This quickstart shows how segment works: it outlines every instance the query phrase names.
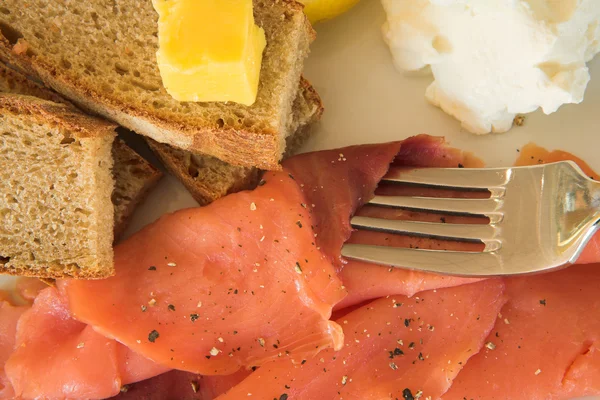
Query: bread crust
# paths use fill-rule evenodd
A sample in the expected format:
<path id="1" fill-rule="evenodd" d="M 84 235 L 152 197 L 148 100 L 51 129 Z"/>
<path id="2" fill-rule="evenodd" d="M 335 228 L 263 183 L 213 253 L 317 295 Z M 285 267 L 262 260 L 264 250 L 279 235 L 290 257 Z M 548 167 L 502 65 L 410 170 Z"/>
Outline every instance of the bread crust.
<path id="1" fill-rule="evenodd" d="M 115 191 L 113 192 L 112 201 L 115 206 L 115 211 L 114 242 L 117 243 L 125 231 L 134 212 L 137 207 L 147 196 L 164 174 L 143 158 L 120 139 L 118 138 L 114 141 L 112 152 L 114 161 Z M 129 168 L 133 164 L 138 172 L 139 177 L 134 176 L 124 177 L 120 179 L 138 179 L 143 181 L 143 185 L 137 189 L 136 193 L 119 193 L 119 172 L 127 173 Z M 126 196 L 128 199 L 123 208 L 117 205 L 117 198 L 120 196 Z"/>
<path id="2" fill-rule="evenodd" d="M 39 115 L 46 120 L 62 126 L 75 134 L 73 136 L 79 139 L 101 137 L 108 135 L 115 135 L 115 131 L 118 125 L 102 119 L 83 114 L 77 111 L 65 104 L 57 103 L 30 96 L 8 93 L 0 93 L 0 110 L 4 110 L 18 114 L 24 114 Z"/>

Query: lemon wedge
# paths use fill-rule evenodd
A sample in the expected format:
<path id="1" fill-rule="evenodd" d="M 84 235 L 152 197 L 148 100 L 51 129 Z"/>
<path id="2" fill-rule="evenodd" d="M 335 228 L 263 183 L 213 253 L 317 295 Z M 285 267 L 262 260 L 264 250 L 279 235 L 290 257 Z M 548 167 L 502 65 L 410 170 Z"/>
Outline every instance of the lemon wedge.
<path id="1" fill-rule="evenodd" d="M 301 0 L 299 1 L 305 5 L 305 12 L 312 24 L 321 21 L 333 18 L 347 11 L 359 2 L 359 0 Z"/>

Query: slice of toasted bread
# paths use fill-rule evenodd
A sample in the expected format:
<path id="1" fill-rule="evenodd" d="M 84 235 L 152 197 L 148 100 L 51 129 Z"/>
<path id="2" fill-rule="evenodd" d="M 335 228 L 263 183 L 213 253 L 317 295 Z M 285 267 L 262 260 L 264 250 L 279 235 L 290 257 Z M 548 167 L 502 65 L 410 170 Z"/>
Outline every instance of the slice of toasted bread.
<path id="1" fill-rule="evenodd" d="M 113 164 L 111 153 L 116 126 L 103 120 L 85 115 L 66 105 L 28 96 L 0 93 L 0 163 L 3 167 L 0 178 L 0 273 L 47 278 L 73 277 L 80 278 L 102 278 L 114 274 L 112 245 L 114 224 L 111 197 L 114 186 L 111 169 Z"/>
<path id="2" fill-rule="evenodd" d="M 261 173 L 259 169 L 250 167 L 235 166 L 210 156 L 197 154 L 182 150 L 147 139 L 149 146 L 161 160 L 167 169 L 180 180 L 200 205 L 206 205 L 225 195 L 254 188 L 260 179 Z M 302 78 L 298 92 L 293 108 L 293 117 L 288 128 L 293 134 L 287 138 L 289 156 L 300 147 L 309 134 L 312 124 L 320 119 L 323 109 L 320 98 L 308 81 Z"/>
<path id="3" fill-rule="evenodd" d="M 118 138 L 113 145 L 112 153 L 114 161 L 113 173 L 115 181 L 115 187 L 112 197 L 114 208 L 114 237 L 116 242 L 127 227 L 129 221 L 136 207 L 146 196 L 162 176 L 161 172 L 133 150 Z M 0 64 L 0 92 L 28 95 L 59 103 L 71 104 L 56 93 L 29 79 L 22 74 Z"/>
<path id="4" fill-rule="evenodd" d="M 134 151 L 121 140 L 117 139 L 114 143 L 112 151 L 114 162 L 113 174 L 115 181 L 115 188 L 112 195 L 112 202 L 114 206 L 114 240 L 117 242 L 126 229 L 136 207 L 141 203 L 164 174 Z"/>
<path id="5" fill-rule="evenodd" d="M 80 106 L 114 121 L 138 133 L 178 148 L 213 156 L 234 165 L 251 166 L 267 169 L 277 169 L 285 149 L 291 111 L 304 61 L 315 34 L 303 12 L 303 5 L 292 0 L 254 0 L 255 22 L 265 30 L 267 43 L 263 56 L 257 101 L 250 107 L 232 103 L 179 103 L 164 90 L 156 59 L 158 47 L 157 30 L 157 15 L 150 0 L 118 0 L 110 2 L 95 0 L 85 2 L 36 0 L 25 3 L 19 0 L 2 0 L 0 16 L 0 57 L 4 62 L 16 65 Z"/>

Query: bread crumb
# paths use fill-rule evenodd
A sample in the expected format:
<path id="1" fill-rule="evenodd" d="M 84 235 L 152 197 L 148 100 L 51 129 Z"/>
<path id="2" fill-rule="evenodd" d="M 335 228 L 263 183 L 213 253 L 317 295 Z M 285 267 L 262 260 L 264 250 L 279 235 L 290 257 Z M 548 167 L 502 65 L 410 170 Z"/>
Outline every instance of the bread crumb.
<path id="1" fill-rule="evenodd" d="M 253 201 L 250 205 L 250 209 L 251 211 L 255 211 L 257 208 L 255 203 Z"/>
<path id="2" fill-rule="evenodd" d="M 525 120 L 525 116 L 523 115 L 518 115 L 514 118 L 513 123 L 514 125 L 519 127 L 524 125 Z"/>
<path id="3" fill-rule="evenodd" d="M 25 54 L 29 48 L 29 45 L 27 41 L 22 38 L 18 38 L 17 42 L 13 47 L 13 52 L 17 55 Z"/>
<path id="4" fill-rule="evenodd" d="M 487 342 L 484 346 L 490 350 L 495 350 L 496 347 L 494 343 L 490 342 Z"/>

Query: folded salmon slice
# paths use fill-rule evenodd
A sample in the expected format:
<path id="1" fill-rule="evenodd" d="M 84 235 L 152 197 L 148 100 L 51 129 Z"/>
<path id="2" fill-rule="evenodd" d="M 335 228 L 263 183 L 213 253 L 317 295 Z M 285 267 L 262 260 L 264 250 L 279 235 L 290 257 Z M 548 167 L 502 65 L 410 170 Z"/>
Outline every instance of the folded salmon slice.
<path id="1" fill-rule="evenodd" d="M 348 314 L 338 321 L 344 330 L 346 342 L 342 350 L 336 352 L 329 349 L 297 366 L 286 360 L 282 360 L 264 365 L 218 399 L 222 400 L 247 398 L 270 399 L 358 399 L 362 400 L 377 399 L 439 398 L 450 386 L 452 381 L 467 360 L 479 351 L 493 326 L 498 313 L 505 301 L 503 294 L 504 286 L 500 280 L 490 280 L 437 291 L 424 292 L 417 297 L 393 296 L 376 300 Z"/>
<path id="2" fill-rule="evenodd" d="M 572 399 L 583 396 L 600 394 L 600 298 L 597 291 L 600 286 L 599 265 L 576 266 L 560 271 L 536 276 L 506 279 L 508 302 L 503 308 L 495 326 L 486 341 L 491 344 L 470 360 L 458 376 L 451 389 L 442 399 L 447 400 L 478 399 L 522 399 L 535 400 Z"/>
<path id="3" fill-rule="evenodd" d="M 282 357 L 300 361 L 325 348 L 340 348 L 343 340 L 341 328 L 329 319 L 332 308 L 346 294 L 333 266 L 317 247 L 312 229 L 311 215 L 297 184 L 287 172 L 267 173 L 262 185 L 254 191 L 234 194 L 203 208 L 184 210 L 164 217 L 115 248 L 116 276 L 102 281 L 61 281 L 57 284 L 69 299 L 69 306 L 76 318 L 95 327 L 100 332 L 123 343 L 136 352 L 171 368 L 207 375 L 231 374 L 244 366 L 249 367 Z"/>
<path id="4" fill-rule="evenodd" d="M 338 150 L 307 153 L 291 158 L 283 163 L 285 170 L 291 173 L 301 186 L 308 203 L 313 206 L 317 244 L 335 261 L 349 295 L 335 306 L 339 309 L 382 296 L 393 294 L 412 295 L 420 291 L 471 283 L 479 280 L 443 276 L 382 266 L 351 260 L 342 260 L 340 254 L 341 247 L 345 241 L 378 245 L 396 245 L 400 247 L 410 247 L 434 248 L 440 243 L 432 240 L 406 237 L 395 237 L 389 241 L 391 235 L 382 235 L 375 232 L 360 231 L 354 233 L 350 225 L 350 217 L 355 214 L 392 219 L 407 219 L 415 216 L 410 213 L 376 207 L 361 207 L 373 197 L 380 181 L 388 171 L 391 165 L 396 168 L 407 167 L 481 167 L 483 162 L 470 154 L 448 147 L 443 138 L 419 135 L 400 142 L 372 145 L 353 146 Z M 409 193 L 405 189 L 403 194 L 436 196 L 435 192 L 412 189 Z M 379 188 L 380 194 L 399 194 L 398 188 Z M 464 219 L 449 216 L 447 223 L 465 223 Z M 472 248 L 469 244 L 461 243 L 457 249 Z"/>
<path id="5" fill-rule="evenodd" d="M 16 330 L 16 347 L 5 362 L 5 370 L 16 395 L 25 398 L 81 399 L 86 398 L 96 399 L 109 397 L 119 393 L 120 385 L 162 374 L 168 369 L 132 353 L 124 346 L 96 332 L 90 327 L 72 318 L 65 303 L 55 288 L 48 288 L 40 292 L 31 308 L 22 314 Z M 15 332 L 12 332 L 13 344 L 15 340 Z"/>

